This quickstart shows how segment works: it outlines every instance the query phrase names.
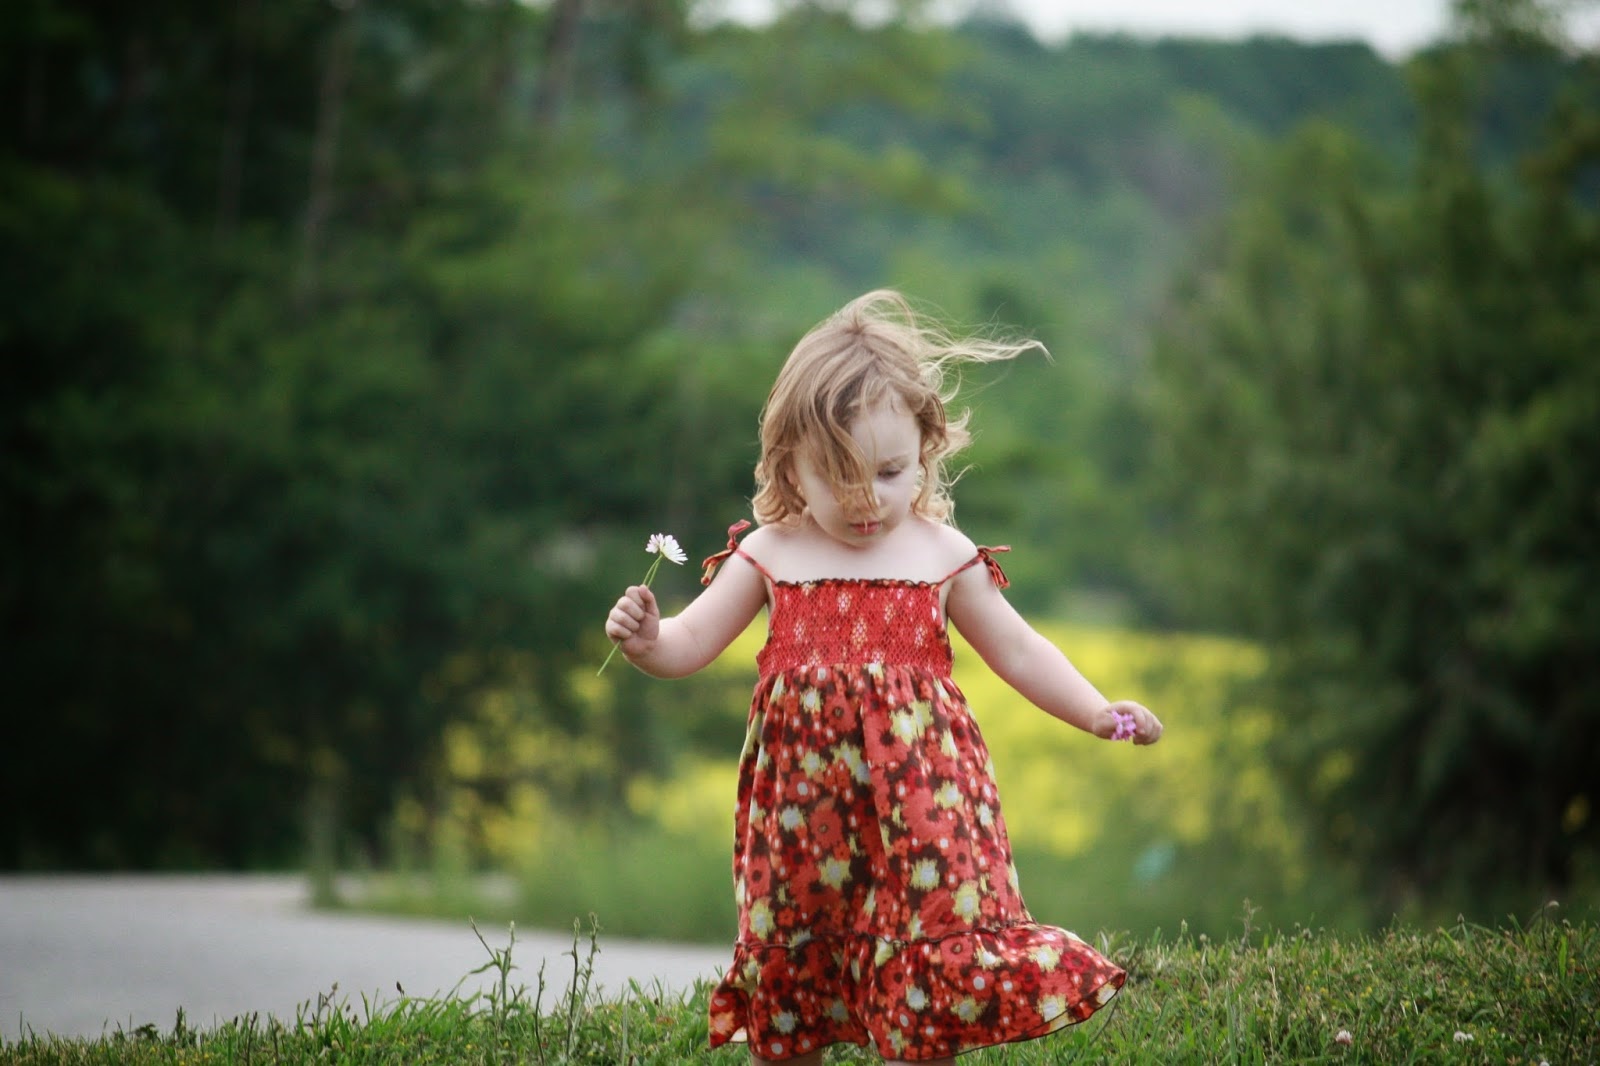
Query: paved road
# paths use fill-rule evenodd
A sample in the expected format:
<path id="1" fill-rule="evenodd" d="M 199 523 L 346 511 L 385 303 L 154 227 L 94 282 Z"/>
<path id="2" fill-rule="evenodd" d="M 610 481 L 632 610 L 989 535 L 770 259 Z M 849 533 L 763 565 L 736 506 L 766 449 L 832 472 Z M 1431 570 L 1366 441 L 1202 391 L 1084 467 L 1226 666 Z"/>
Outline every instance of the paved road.
<path id="1" fill-rule="evenodd" d="M 249 1012 L 293 1020 L 297 1009 L 330 992 L 361 1010 L 362 995 L 383 1004 L 398 1000 L 397 982 L 409 996 L 435 996 L 459 987 L 462 995 L 489 988 L 494 975 L 467 976 L 489 958 L 464 917 L 460 922 L 400 919 L 310 911 L 304 880 L 295 877 L 167 876 L 63 877 L 0 877 L 0 1036 L 12 1041 L 26 1031 L 88 1037 L 149 1024 L 170 1031 L 181 1005 L 190 1025 L 201 1029 Z M 630 979 L 671 994 L 688 991 L 698 979 L 714 977 L 728 957 L 724 949 L 626 941 L 602 936 L 594 981 L 601 990 L 625 991 Z M 571 936 L 517 929 L 512 981 L 535 989 L 541 960 L 548 961 L 549 1002 L 571 973 Z M 479 925 L 491 948 L 506 947 L 508 929 Z"/>

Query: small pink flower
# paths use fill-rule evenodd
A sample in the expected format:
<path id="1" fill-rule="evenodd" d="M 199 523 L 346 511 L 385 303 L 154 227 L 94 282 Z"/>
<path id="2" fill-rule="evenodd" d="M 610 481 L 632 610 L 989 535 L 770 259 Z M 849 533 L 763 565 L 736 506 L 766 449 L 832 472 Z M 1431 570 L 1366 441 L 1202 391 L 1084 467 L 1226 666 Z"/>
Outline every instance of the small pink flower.
<path id="1" fill-rule="evenodd" d="M 1334 1037 L 1334 1042 L 1339 1045 L 1348 1046 L 1353 1045 L 1353 1036 L 1348 1030 L 1340 1029 Z"/>
<path id="2" fill-rule="evenodd" d="M 1120 710 L 1113 710 L 1112 714 L 1116 724 L 1115 728 L 1109 739 L 1116 741 L 1132 739 L 1137 731 L 1137 721 L 1133 713 Z"/>

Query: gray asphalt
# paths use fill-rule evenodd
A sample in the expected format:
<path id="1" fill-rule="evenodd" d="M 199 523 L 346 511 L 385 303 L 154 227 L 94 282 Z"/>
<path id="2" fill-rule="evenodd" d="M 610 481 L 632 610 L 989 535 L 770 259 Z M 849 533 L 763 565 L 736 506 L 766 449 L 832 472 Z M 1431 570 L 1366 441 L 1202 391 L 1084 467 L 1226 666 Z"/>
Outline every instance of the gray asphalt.
<path id="1" fill-rule="evenodd" d="M 181 1006 L 191 1028 L 207 1028 L 250 1013 L 290 1020 L 325 996 L 364 1011 L 363 999 L 389 1005 L 405 995 L 418 997 L 489 990 L 495 974 L 468 975 L 490 959 L 467 921 L 412 920 L 310 910 L 305 880 L 294 877 L 222 876 L 0 877 L 0 1037 L 12 1041 L 27 1033 L 91 1037 L 150 1024 L 170 1032 Z M 631 981 L 668 996 L 686 993 L 701 979 L 714 979 L 730 955 L 724 949 L 621 940 L 602 935 L 593 978 L 600 993 L 626 993 Z M 547 1003 L 564 988 L 572 969 L 572 936 L 517 928 L 511 982 L 536 989 L 541 961 L 547 964 Z M 491 948 L 508 946 L 508 928 L 479 924 Z"/>

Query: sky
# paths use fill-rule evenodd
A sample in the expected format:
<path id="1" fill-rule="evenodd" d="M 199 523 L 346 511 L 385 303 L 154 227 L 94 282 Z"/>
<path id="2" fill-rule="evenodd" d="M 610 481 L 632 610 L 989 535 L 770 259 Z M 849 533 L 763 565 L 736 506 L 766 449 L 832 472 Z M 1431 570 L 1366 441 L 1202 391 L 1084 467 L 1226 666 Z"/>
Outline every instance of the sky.
<path id="1" fill-rule="evenodd" d="M 1238 39 L 1262 32 L 1310 41 L 1364 39 L 1385 55 L 1398 58 L 1440 37 L 1448 23 L 1450 0 L 979 0 L 983 6 L 1010 11 L 1045 41 L 1057 41 L 1075 32 L 1126 32 L 1143 36 L 1180 35 Z M 775 0 L 724 0 L 715 6 L 739 21 L 759 21 L 771 11 Z M 940 6 L 949 11 L 971 7 L 972 0 L 945 0 Z"/>
<path id="2" fill-rule="evenodd" d="M 1190 35 L 1238 39 L 1261 32 L 1307 40 L 1364 39 L 1386 55 L 1403 55 L 1442 36 L 1448 23 L 1450 0 L 1097 0 L 1003 0 L 1004 4 L 1042 38 L 1055 41 L 1075 31 L 1124 31 L 1141 35 Z"/>

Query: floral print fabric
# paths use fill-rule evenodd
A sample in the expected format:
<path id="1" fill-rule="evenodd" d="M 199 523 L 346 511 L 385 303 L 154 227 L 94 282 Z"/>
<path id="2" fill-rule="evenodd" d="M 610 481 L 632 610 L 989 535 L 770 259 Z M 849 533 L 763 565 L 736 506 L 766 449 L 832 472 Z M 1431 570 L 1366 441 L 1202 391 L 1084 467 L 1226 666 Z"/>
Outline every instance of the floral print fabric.
<path id="1" fill-rule="evenodd" d="M 951 674 L 951 650 L 942 619 L 941 582 L 833 580 L 800 584 L 772 581 L 773 606 L 740 764 L 733 873 L 740 921 L 733 962 L 710 998 L 711 1046 L 746 1039 L 759 1057 L 780 1061 L 841 1041 L 874 1046 L 886 1059 L 923 1060 L 1048 1033 L 1089 1017 L 1121 988 L 1125 973 L 1070 932 L 1034 922 L 1020 895 L 988 751 Z M 989 548 L 976 557 L 1001 579 Z"/>

